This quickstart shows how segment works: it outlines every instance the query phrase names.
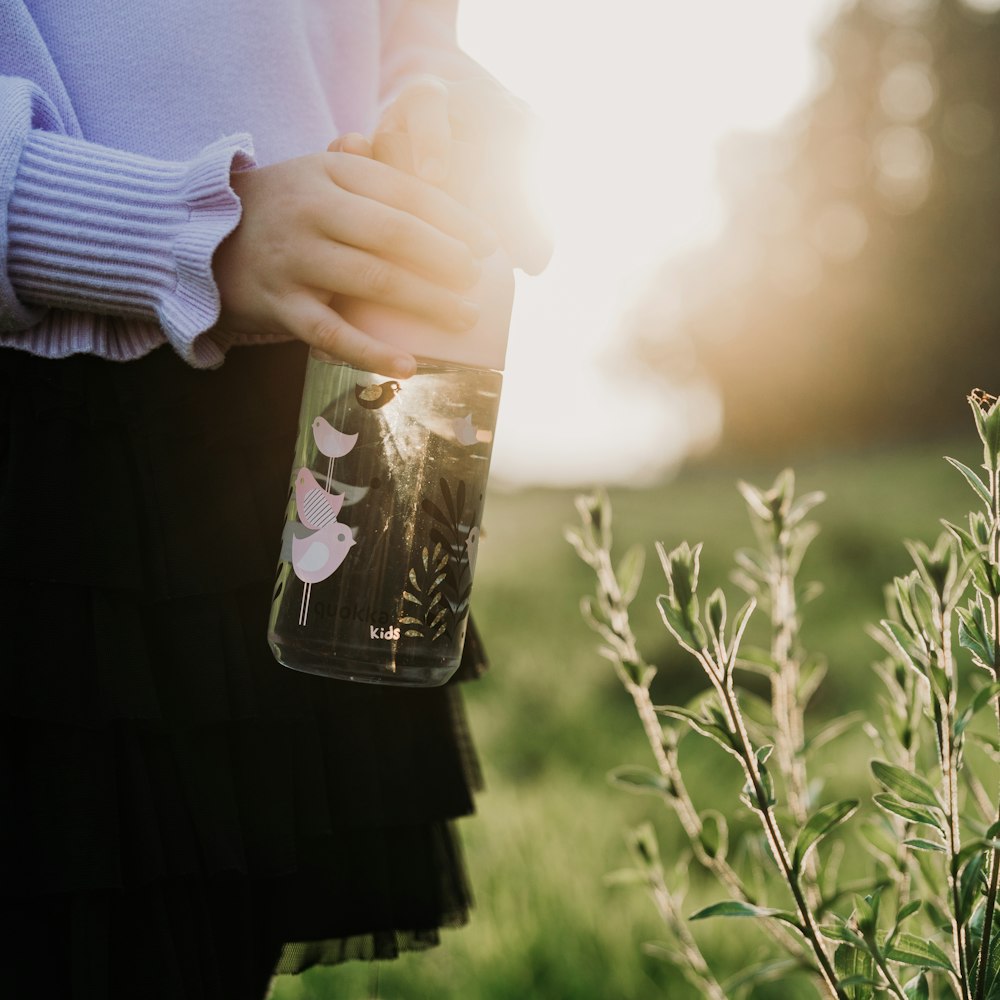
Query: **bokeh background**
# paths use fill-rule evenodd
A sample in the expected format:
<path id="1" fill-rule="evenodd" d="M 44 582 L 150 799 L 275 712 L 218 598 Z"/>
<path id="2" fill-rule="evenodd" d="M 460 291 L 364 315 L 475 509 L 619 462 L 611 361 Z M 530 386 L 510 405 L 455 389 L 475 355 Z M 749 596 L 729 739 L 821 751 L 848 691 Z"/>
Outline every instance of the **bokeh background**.
<path id="1" fill-rule="evenodd" d="M 729 454 L 786 455 L 790 449 L 848 446 L 942 432 L 964 418 L 964 392 L 987 374 L 1000 305 L 996 227 L 1000 164 L 997 0 L 698 0 L 621 0 L 615 3 L 508 0 L 501 10 L 487 0 L 464 2 L 460 35 L 468 50 L 533 105 L 543 124 L 536 183 L 557 235 L 556 254 L 544 277 L 520 281 L 495 469 L 499 479 L 516 482 L 650 482 L 690 453 L 721 446 Z"/>
<path id="2" fill-rule="evenodd" d="M 735 479 L 768 485 L 782 467 L 795 467 L 801 490 L 825 489 L 829 500 L 815 512 L 821 529 L 803 571 L 826 586 L 805 620 L 804 640 L 829 663 L 813 721 L 878 704 L 871 664 L 880 654 L 864 629 L 881 615 L 883 584 L 908 568 L 902 538 L 935 539 L 941 517 L 961 522 L 973 496 L 942 455 L 976 466 L 981 461 L 965 396 L 973 386 L 1000 387 L 1000 0 L 504 0 L 463 0 L 459 38 L 471 53 L 536 109 L 544 138 L 536 159 L 537 185 L 558 243 L 547 273 L 520 281 L 473 606 L 494 661 L 491 673 L 466 694 L 487 781 L 476 818 L 461 824 L 478 905 L 468 928 L 445 933 L 442 948 L 371 969 L 355 965 L 280 981 L 278 1000 L 341 998 L 515 1000 L 697 999 L 673 970 L 642 948 L 663 934 L 642 889 L 607 886 L 604 875 L 628 864 L 624 833 L 643 819 L 655 820 L 664 857 L 685 867 L 675 823 L 655 802 L 611 788 L 605 774 L 620 763 L 648 763 L 648 750 L 626 696 L 578 615 L 579 600 L 593 582 L 562 537 L 578 489 L 610 485 L 620 550 L 639 541 L 650 556 L 633 617 L 646 657 L 659 667 L 653 698 L 682 703 L 700 690 L 698 673 L 668 642 L 654 604 L 662 584 L 652 542 L 704 541 L 703 581 L 727 588 L 733 550 L 752 541 Z M 741 782 L 729 760 L 689 737 L 682 758 L 702 805 L 733 811 Z M 817 769 L 831 793 L 870 795 L 867 740 L 859 727 L 831 747 Z M 696 927 L 710 960 L 729 969 L 756 958 L 761 941 L 750 921 Z M 754 1000 L 816 997 L 806 981 L 789 979 L 755 989 Z M 691 872 L 691 910 L 719 894 Z"/>

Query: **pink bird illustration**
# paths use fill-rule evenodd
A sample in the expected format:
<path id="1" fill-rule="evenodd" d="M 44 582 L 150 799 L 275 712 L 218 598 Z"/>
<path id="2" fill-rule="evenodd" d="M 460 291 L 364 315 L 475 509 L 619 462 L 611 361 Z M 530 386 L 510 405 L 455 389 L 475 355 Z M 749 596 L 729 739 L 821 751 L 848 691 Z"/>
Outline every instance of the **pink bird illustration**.
<path id="1" fill-rule="evenodd" d="M 320 452 L 329 459 L 328 465 L 327 482 L 330 485 L 334 460 L 345 455 L 351 451 L 357 442 L 358 434 L 345 434 L 337 429 L 321 416 L 317 416 L 312 423 L 314 440 Z"/>
<path id="2" fill-rule="evenodd" d="M 293 572 L 304 584 L 299 620 L 300 625 L 306 624 L 312 584 L 324 581 L 340 567 L 350 549 L 356 542 L 350 527 L 335 521 L 331 521 L 306 537 L 301 538 L 293 536 L 291 542 Z"/>
<path id="3" fill-rule="evenodd" d="M 344 494 L 332 494 L 321 487 L 312 472 L 303 466 L 297 473 L 295 487 L 296 507 L 299 519 L 306 527 L 318 529 L 336 521 L 344 502 Z"/>

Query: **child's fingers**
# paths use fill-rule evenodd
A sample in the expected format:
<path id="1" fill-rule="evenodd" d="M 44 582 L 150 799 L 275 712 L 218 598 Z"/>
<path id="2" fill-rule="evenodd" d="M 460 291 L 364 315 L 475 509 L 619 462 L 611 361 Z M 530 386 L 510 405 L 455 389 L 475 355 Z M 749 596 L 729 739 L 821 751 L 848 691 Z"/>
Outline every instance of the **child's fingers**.
<path id="1" fill-rule="evenodd" d="M 370 158 L 374 157 L 372 143 L 363 135 L 359 133 L 346 133 L 333 140 L 327 147 L 327 152 L 343 152 Z"/>
<path id="2" fill-rule="evenodd" d="M 447 84 L 441 80 L 430 76 L 417 79 L 403 89 L 392 108 L 397 129 L 408 133 L 412 139 L 414 168 L 418 177 L 431 184 L 442 184 L 449 174 L 449 152 L 452 135 L 450 116 L 450 96 Z"/>
<path id="3" fill-rule="evenodd" d="M 489 256 L 497 247 L 496 237 L 491 228 L 469 209 L 435 187 L 405 173 L 374 160 L 334 153 L 327 156 L 327 170 L 334 183 L 352 193 L 417 217 L 437 229 L 465 243 L 477 257 Z"/>
<path id="4" fill-rule="evenodd" d="M 479 319 L 479 307 L 446 288 L 380 256 L 342 244 L 328 242 L 310 245 L 308 253 L 303 255 L 296 271 L 297 284 L 335 294 L 389 306 L 423 318 L 441 328 L 458 332 L 470 329 Z"/>
<path id="5" fill-rule="evenodd" d="M 288 330 L 299 339 L 324 352 L 359 369 L 394 378 L 405 379 L 413 375 L 417 367 L 413 356 L 381 342 L 357 329 L 308 291 L 304 290 L 285 299 L 283 320 Z"/>
<path id="6" fill-rule="evenodd" d="M 346 191 L 328 213 L 317 216 L 321 232 L 327 239 L 364 250 L 390 261 L 402 264 L 415 272 L 448 287 L 459 290 L 471 287 L 481 275 L 481 268 L 466 243 L 446 234 L 418 217 Z"/>

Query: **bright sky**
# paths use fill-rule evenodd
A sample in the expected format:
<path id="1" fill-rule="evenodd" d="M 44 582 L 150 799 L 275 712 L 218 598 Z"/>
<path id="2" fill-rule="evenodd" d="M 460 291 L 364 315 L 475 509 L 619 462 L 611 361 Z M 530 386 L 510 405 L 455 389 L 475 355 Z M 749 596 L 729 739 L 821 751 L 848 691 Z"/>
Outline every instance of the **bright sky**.
<path id="1" fill-rule="evenodd" d="M 542 121 L 545 144 L 540 181 L 557 246 L 551 265 L 539 278 L 520 275 L 493 464 L 496 482 L 587 485 L 601 482 L 645 482 L 675 463 L 693 441 L 712 436 L 719 415 L 711 398 L 678 398 L 629 365 L 614 347 L 625 309 L 662 259 L 711 239 L 722 221 L 714 163 L 718 141 L 733 131 L 770 129 L 803 103 L 820 82 L 822 69 L 812 41 L 844 0 L 460 0 L 459 39 L 465 49 L 532 106 Z"/>

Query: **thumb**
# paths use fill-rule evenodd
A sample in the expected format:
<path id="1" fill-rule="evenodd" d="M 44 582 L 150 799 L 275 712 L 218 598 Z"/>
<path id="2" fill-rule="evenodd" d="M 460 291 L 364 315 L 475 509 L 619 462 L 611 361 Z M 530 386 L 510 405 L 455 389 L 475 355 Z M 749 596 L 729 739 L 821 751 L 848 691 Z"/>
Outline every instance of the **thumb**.
<path id="1" fill-rule="evenodd" d="M 450 166 L 450 145 L 452 133 L 449 111 L 449 93 L 446 83 L 430 76 L 414 82 L 404 89 L 398 100 L 397 112 L 404 130 L 411 138 L 414 170 L 417 176 L 429 183 L 438 185 L 446 181 Z"/>

